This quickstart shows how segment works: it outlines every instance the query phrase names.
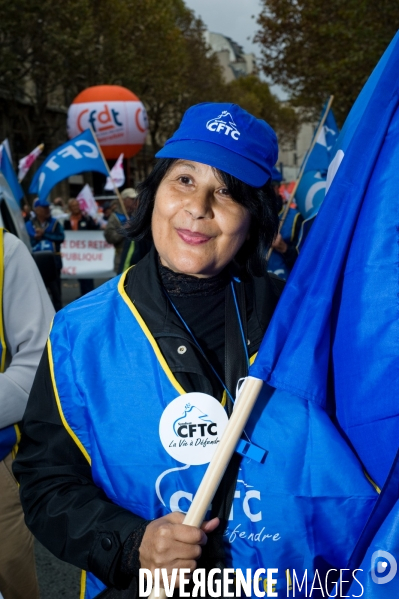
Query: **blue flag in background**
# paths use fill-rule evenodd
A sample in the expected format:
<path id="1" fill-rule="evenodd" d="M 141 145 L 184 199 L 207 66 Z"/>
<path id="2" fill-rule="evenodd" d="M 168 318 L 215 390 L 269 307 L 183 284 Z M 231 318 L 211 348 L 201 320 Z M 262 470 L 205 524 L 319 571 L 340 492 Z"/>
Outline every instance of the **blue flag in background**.
<path id="1" fill-rule="evenodd" d="M 328 113 L 324 124 L 319 134 L 313 149 L 306 163 L 305 172 L 318 170 L 325 174 L 326 174 L 332 158 L 332 152 L 337 141 L 339 131 L 331 108 Z M 327 107 L 327 102 L 322 111 L 322 118 Z"/>
<path id="2" fill-rule="evenodd" d="M 295 196 L 299 211 L 305 219 L 314 217 L 317 213 L 319 208 L 325 197 L 327 172 L 333 156 L 333 149 L 336 144 L 339 131 L 332 110 L 330 109 L 324 124 L 319 134 L 316 142 L 309 156 L 305 156 L 306 163 L 302 177 Z M 327 107 L 327 102 L 322 111 L 321 121 Z"/>
<path id="3" fill-rule="evenodd" d="M 62 180 L 70 176 L 84 172 L 91 171 L 95 171 L 100 172 L 107 176 L 109 174 L 90 128 L 78 136 L 59 147 L 50 154 L 35 174 L 29 189 L 29 193 L 37 194 L 40 200 L 45 200 L 53 187 Z"/>
<path id="4" fill-rule="evenodd" d="M 15 198 L 19 202 L 23 198 L 24 194 L 22 187 L 19 183 L 11 161 L 5 146 L 5 143 L 3 142 L 0 147 L 0 170 L 4 176 Z"/>
<path id="5" fill-rule="evenodd" d="M 251 374 L 277 387 L 323 406 L 336 415 L 338 426 L 357 453 L 369 474 L 379 487 L 383 486 L 399 446 L 399 329 L 398 312 L 399 278 L 398 248 L 399 240 L 399 203 L 397 199 L 399 184 L 399 34 L 397 34 L 349 115 L 344 130 L 350 135 L 341 137 L 341 153 L 344 157 L 292 273 L 264 339 L 257 359 L 251 369 Z"/>

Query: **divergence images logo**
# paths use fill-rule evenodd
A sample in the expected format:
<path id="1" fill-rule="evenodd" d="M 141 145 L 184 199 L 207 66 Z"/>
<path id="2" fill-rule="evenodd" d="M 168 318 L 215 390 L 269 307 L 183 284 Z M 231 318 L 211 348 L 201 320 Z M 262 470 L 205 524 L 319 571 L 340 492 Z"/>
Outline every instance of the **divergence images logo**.
<path id="1" fill-rule="evenodd" d="M 397 572 L 397 564 L 396 560 L 392 554 L 388 552 L 382 550 L 378 550 L 373 553 L 371 559 L 371 576 L 373 581 L 377 584 L 385 584 L 391 581 L 395 576 Z"/>
<path id="2" fill-rule="evenodd" d="M 207 129 L 213 132 L 219 133 L 224 132 L 225 135 L 229 135 L 235 140 L 239 139 L 240 134 L 234 121 L 230 113 L 224 110 L 219 116 L 215 118 L 208 121 L 206 125 Z"/>

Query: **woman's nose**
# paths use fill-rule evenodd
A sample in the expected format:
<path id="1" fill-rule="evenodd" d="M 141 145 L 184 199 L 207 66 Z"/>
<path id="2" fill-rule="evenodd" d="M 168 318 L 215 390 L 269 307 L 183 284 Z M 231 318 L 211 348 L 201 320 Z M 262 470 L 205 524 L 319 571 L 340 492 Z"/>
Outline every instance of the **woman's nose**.
<path id="1" fill-rule="evenodd" d="M 212 207 L 211 194 L 206 191 L 198 191 L 194 193 L 186 198 L 184 208 L 191 216 L 194 220 L 205 218 L 210 218 L 213 214 Z"/>

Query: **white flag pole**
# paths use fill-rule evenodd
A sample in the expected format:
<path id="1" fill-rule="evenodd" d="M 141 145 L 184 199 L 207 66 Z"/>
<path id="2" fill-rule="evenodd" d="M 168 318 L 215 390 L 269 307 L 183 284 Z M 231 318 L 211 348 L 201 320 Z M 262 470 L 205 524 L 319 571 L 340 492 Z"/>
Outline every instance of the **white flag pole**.
<path id="1" fill-rule="evenodd" d="M 200 527 L 212 501 L 237 445 L 263 385 L 263 380 L 254 377 L 248 376 L 243 385 L 238 399 L 235 404 L 234 409 L 212 459 L 209 464 L 191 505 L 184 519 L 183 524 L 196 527 Z M 165 589 L 160 588 L 160 599 L 166 599 Z M 148 599 L 155 599 L 154 588 Z"/>
<path id="2" fill-rule="evenodd" d="M 95 140 L 98 149 L 108 172 L 108 176 L 109 176 L 114 188 L 114 191 L 118 198 L 120 205 L 122 211 L 126 218 L 129 219 L 126 209 L 124 205 L 123 200 L 120 193 L 113 180 L 111 174 L 108 164 L 105 158 L 95 133 L 94 130 L 90 124 L 89 128 Z"/>

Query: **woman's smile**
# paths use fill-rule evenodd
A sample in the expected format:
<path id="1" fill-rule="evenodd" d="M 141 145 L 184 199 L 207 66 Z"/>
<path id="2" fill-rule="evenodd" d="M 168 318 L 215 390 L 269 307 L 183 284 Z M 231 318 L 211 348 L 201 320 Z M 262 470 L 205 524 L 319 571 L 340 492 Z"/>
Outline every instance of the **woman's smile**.
<path id="1" fill-rule="evenodd" d="M 204 234 L 187 229 L 177 228 L 176 231 L 180 238 L 186 243 L 190 245 L 200 245 L 206 243 L 212 239 L 212 237 Z"/>

